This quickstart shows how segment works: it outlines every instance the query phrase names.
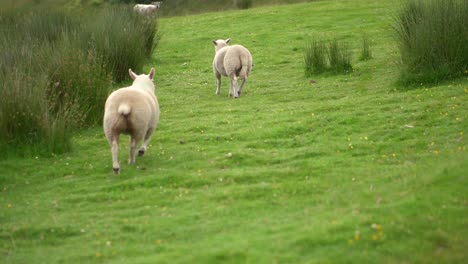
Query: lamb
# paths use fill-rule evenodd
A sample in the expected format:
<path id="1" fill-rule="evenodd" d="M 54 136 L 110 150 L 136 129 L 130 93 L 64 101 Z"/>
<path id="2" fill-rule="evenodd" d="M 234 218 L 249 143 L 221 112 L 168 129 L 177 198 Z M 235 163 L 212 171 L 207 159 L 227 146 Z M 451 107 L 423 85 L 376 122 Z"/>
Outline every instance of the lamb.
<path id="1" fill-rule="evenodd" d="M 155 71 L 152 67 L 148 75 L 145 74 L 137 75 L 129 68 L 129 75 L 134 80 L 132 85 L 128 87 L 118 89 L 110 94 L 106 101 L 103 125 L 105 135 L 111 147 L 113 167 L 114 174 L 119 174 L 120 168 L 118 160 L 118 145 L 119 135 L 123 133 L 131 135 L 130 146 L 130 154 L 128 164 L 135 164 L 135 149 L 137 144 L 144 138 L 143 144 L 139 150 L 139 156 L 142 156 L 146 151 L 150 138 L 157 126 L 160 114 L 158 101 L 154 93 L 155 87 L 153 81 Z"/>
<path id="2" fill-rule="evenodd" d="M 159 8 L 160 10 L 161 4 L 163 2 L 153 2 L 150 4 L 136 4 L 133 9 L 135 13 L 149 17 L 153 17 L 156 13 Z"/>
<path id="3" fill-rule="evenodd" d="M 252 57 L 249 51 L 244 47 L 240 45 L 236 45 L 228 46 L 228 43 L 232 40 L 229 38 L 225 40 L 214 40 L 212 41 L 215 47 L 215 56 L 213 62 L 213 69 L 217 82 L 217 87 L 216 94 L 220 96 L 221 75 L 226 76 L 230 78 L 230 87 L 228 96 L 232 96 L 237 99 L 240 95 L 243 87 L 251 71 L 253 63 Z M 237 79 L 242 79 L 242 84 L 238 87 Z"/>

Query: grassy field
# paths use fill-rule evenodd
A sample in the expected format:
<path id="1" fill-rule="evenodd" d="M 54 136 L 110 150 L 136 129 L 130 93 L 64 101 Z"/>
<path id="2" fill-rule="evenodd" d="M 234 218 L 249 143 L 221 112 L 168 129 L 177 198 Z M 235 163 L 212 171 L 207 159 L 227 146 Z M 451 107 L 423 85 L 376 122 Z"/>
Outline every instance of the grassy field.
<path id="1" fill-rule="evenodd" d="M 341 0 L 268 7 L 160 19 L 160 28 L 163 34 L 160 44 L 147 68 L 156 67 L 156 91 L 162 111 L 159 127 L 145 156 L 138 159 L 135 167 L 126 164 L 129 139 L 121 137 L 121 174 L 116 177 L 112 173 L 110 148 L 100 128 L 77 132 L 73 140 L 74 151 L 64 155 L 0 160 L 0 263 L 399 263 L 466 263 L 468 243 L 468 158 L 466 150 L 468 83 L 467 77 L 439 85 L 404 88 L 396 86 L 399 58 L 391 25 L 396 6 L 393 1 Z M 211 39 L 228 38 L 250 49 L 254 59 L 254 68 L 241 97 L 235 100 L 227 97 L 228 80 L 224 78 L 220 97 L 215 95 L 216 84 L 211 67 L 214 50 Z M 323 75 L 305 79 L 303 67 L 304 46 L 313 36 L 346 39 L 354 49 L 353 72 L 345 75 Z M 373 60 L 358 61 L 362 34 L 367 34 L 372 42 Z"/>

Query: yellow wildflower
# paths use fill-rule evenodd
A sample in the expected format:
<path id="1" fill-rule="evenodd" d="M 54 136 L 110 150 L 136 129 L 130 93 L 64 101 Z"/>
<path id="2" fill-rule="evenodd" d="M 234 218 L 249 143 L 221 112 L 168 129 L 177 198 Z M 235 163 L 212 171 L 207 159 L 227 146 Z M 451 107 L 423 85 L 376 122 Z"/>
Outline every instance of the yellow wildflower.
<path id="1" fill-rule="evenodd" d="M 354 236 L 354 240 L 359 241 L 360 239 L 360 235 L 359 231 L 356 231 Z"/>

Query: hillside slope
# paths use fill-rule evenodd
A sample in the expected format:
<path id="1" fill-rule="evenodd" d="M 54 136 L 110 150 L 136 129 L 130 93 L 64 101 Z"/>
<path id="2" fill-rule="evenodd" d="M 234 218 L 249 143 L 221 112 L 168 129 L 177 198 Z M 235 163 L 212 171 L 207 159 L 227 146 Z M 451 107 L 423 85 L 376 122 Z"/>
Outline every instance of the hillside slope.
<path id="1" fill-rule="evenodd" d="M 110 149 L 100 128 L 79 132 L 74 139 L 74 151 L 66 155 L 0 161 L 0 247 L 2 263 L 79 263 L 96 262 L 127 263 L 395 263 L 409 262 L 440 263 L 466 263 L 468 242 L 467 182 L 468 162 L 466 150 L 468 79 L 458 80 L 431 87 L 424 85 L 411 89 L 395 87 L 398 57 L 391 30 L 394 1 L 342 0 L 279 6 L 161 19 L 163 38 L 147 68 L 156 67 L 156 91 L 162 111 L 158 129 L 145 156 L 138 159 L 136 166 L 126 166 L 128 139 L 121 137 L 121 175 L 112 176 Z M 374 59 L 365 62 L 353 61 L 354 71 L 345 75 L 325 75 L 313 77 L 314 83 L 304 77 L 302 62 L 304 44 L 314 36 L 325 38 L 339 37 L 350 42 L 356 59 L 363 32 L 371 36 Z M 241 97 L 235 100 L 227 97 L 228 79 L 224 78 L 220 97 L 215 95 L 216 84 L 211 67 L 214 50 L 211 39 L 228 38 L 250 49 L 254 59 L 254 68 Z"/>

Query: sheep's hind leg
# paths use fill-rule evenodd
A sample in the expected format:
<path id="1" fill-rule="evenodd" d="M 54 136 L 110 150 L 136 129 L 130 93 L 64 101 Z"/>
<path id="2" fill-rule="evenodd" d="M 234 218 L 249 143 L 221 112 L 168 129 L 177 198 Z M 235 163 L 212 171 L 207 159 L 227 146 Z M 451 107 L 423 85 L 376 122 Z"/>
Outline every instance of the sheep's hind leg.
<path id="1" fill-rule="evenodd" d="M 154 131 L 154 129 L 148 129 L 148 130 L 145 136 L 144 141 L 140 149 L 138 154 L 139 156 L 143 156 L 147 148 L 147 146 Z"/>
<path id="2" fill-rule="evenodd" d="M 233 85 L 233 81 L 231 77 L 230 82 L 229 90 L 228 97 L 234 96 L 233 95 L 232 89 Z"/>
<path id="3" fill-rule="evenodd" d="M 245 83 L 246 82 L 246 78 L 245 77 L 242 81 L 242 82 L 238 90 L 238 95 L 240 96 Z"/>
<path id="4" fill-rule="evenodd" d="M 238 90 L 238 83 L 237 78 L 238 80 L 237 76 L 234 75 L 231 79 L 231 83 L 233 96 L 234 98 L 238 98 L 239 97 Z"/>
<path id="5" fill-rule="evenodd" d="M 111 147 L 113 166 L 113 170 L 114 174 L 119 174 L 120 168 L 118 160 L 118 136 L 113 136 L 111 139 Z"/>
<path id="6" fill-rule="evenodd" d="M 220 95 L 221 78 L 221 75 L 218 73 L 216 73 L 216 80 L 217 86 L 216 95 Z"/>
<path id="7" fill-rule="evenodd" d="M 128 164 L 134 164 L 135 162 L 135 153 L 137 140 L 136 139 L 134 136 L 131 136 L 130 143 L 130 154 Z"/>

